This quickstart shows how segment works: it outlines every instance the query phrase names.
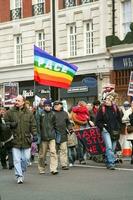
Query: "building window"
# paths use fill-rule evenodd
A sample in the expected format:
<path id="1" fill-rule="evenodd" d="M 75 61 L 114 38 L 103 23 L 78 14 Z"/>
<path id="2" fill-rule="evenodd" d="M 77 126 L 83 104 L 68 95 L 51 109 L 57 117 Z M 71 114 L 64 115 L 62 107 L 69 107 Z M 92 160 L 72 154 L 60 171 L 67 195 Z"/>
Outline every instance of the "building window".
<path id="1" fill-rule="evenodd" d="M 45 35 L 44 31 L 39 31 L 37 32 L 36 33 L 36 45 L 43 50 L 45 50 Z"/>
<path id="2" fill-rule="evenodd" d="M 37 4 L 32 5 L 32 15 L 34 16 L 44 14 L 44 9 L 45 5 L 44 7 L 45 1 L 43 0 L 37 0 L 36 3 Z"/>
<path id="3" fill-rule="evenodd" d="M 71 7 L 76 5 L 76 0 L 65 0 L 65 7 Z"/>
<path id="4" fill-rule="evenodd" d="M 16 63 L 17 65 L 22 64 L 22 36 L 21 35 L 17 35 L 16 37 L 15 35 L 15 57 Z"/>
<path id="5" fill-rule="evenodd" d="M 130 30 L 130 24 L 132 20 L 132 14 L 131 16 L 132 11 L 131 0 L 127 0 L 122 3 L 123 5 L 123 29 L 124 37 Z"/>
<path id="6" fill-rule="evenodd" d="M 69 53 L 71 57 L 72 55 L 72 57 L 77 55 L 77 39 L 76 26 L 74 25 L 70 25 L 69 30 L 68 36 L 69 40 Z"/>
<path id="7" fill-rule="evenodd" d="M 85 24 L 85 52 L 88 56 L 89 55 L 94 53 L 94 38 L 93 34 L 94 36 L 93 31 L 93 21 L 91 21 L 86 23 Z"/>
<path id="8" fill-rule="evenodd" d="M 22 1 L 20 0 L 15 0 L 15 8 L 21 8 L 22 4 Z"/>
<path id="9" fill-rule="evenodd" d="M 11 0 L 10 3 L 11 6 L 10 11 L 10 16 L 11 20 L 14 20 L 22 18 L 21 17 L 22 4 L 22 0 Z"/>
<path id="10" fill-rule="evenodd" d="M 37 0 L 37 3 L 44 3 L 44 0 Z"/>

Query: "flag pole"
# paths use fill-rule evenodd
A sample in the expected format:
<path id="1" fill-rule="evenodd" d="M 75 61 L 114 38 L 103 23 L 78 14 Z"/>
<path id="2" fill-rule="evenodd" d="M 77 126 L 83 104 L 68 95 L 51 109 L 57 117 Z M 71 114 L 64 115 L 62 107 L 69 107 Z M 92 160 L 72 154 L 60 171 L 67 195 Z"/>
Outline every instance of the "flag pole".
<path id="1" fill-rule="evenodd" d="M 36 83 L 34 79 L 34 98 L 36 94 Z"/>

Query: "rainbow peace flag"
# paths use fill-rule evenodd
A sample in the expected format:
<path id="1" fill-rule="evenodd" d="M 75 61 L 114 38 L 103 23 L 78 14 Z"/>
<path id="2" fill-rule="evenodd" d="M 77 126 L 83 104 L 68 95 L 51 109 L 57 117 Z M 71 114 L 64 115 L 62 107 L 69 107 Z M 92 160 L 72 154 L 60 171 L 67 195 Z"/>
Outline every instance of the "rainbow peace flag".
<path id="1" fill-rule="evenodd" d="M 67 63 L 53 56 L 52 56 L 46 52 L 35 46 L 34 47 L 34 80 L 40 84 L 45 85 L 68 89 L 70 87 L 71 83 L 76 72 L 78 68 L 74 65 Z"/>

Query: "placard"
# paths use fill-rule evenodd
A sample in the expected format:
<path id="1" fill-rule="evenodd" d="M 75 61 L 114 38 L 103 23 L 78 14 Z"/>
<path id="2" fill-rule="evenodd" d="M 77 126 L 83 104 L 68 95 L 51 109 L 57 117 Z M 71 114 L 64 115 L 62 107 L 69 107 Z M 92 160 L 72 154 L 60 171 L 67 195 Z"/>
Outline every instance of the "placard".
<path id="1" fill-rule="evenodd" d="M 17 82 L 10 82 L 8 83 L 4 83 L 4 107 L 10 107 L 14 105 L 15 100 L 19 93 L 19 86 Z"/>
<path id="2" fill-rule="evenodd" d="M 85 146 L 86 147 L 86 151 L 90 153 L 91 155 L 95 155 L 104 154 L 105 152 L 105 145 L 101 134 L 98 128 L 96 127 L 90 127 L 92 128 L 87 128 L 79 130 L 76 130 L 75 132 L 77 136 L 78 140 L 81 140 Z"/>

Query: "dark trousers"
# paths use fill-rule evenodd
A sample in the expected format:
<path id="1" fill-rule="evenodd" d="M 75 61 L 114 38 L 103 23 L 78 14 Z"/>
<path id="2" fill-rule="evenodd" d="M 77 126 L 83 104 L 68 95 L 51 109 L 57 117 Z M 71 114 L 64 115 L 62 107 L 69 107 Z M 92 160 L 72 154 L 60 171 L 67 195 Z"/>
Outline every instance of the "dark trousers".
<path id="1" fill-rule="evenodd" d="M 3 168 L 7 168 L 6 158 L 7 154 L 6 148 L 7 147 L 4 146 L 0 147 L 0 156 L 1 164 Z"/>
<path id="2" fill-rule="evenodd" d="M 78 160 L 81 161 L 79 162 L 84 161 L 84 156 L 86 152 L 86 148 L 84 144 L 81 140 L 78 139 L 77 152 L 77 154 Z"/>

